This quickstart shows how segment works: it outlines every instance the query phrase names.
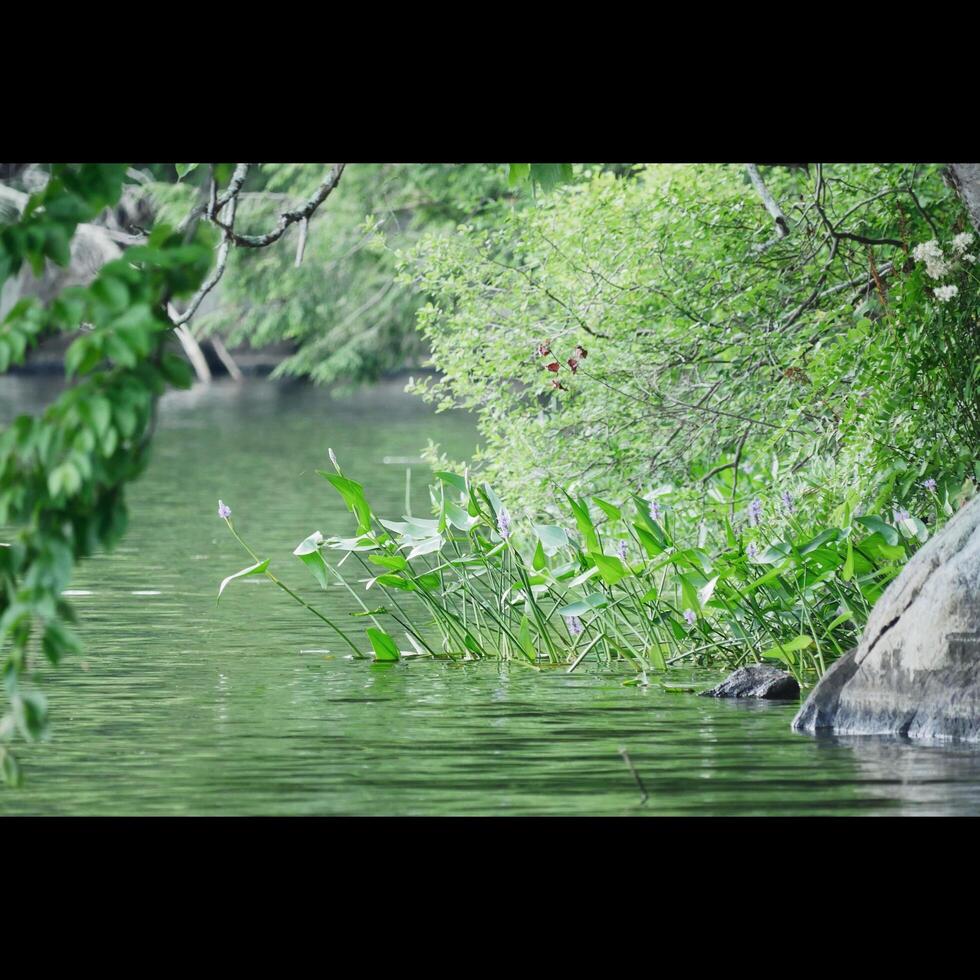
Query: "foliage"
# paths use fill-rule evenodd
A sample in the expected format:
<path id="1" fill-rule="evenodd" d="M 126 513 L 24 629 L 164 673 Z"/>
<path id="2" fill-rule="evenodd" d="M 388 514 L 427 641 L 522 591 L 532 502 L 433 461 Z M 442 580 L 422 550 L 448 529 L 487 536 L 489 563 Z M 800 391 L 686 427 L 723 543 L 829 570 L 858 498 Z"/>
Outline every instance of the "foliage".
<path id="1" fill-rule="evenodd" d="M 124 487 L 146 467 L 156 398 L 169 385 L 187 387 L 192 379 L 185 361 L 172 352 L 166 302 L 197 289 L 211 264 L 211 245 L 203 231 L 184 237 L 163 224 L 153 230 L 145 244 L 127 250 L 125 258 L 106 264 L 89 286 L 65 288 L 46 308 L 31 298 L 17 303 L 0 326 L 0 370 L 23 362 L 27 350 L 49 332 L 81 332 L 66 350 L 66 378 L 74 381 L 40 417 L 21 415 L 0 436 L 0 525 L 14 525 L 17 534 L 0 549 L 0 644 L 6 712 L 0 720 L 0 759 L 7 781 L 18 781 L 17 763 L 6 744 L 16 735 L 33 739 L 45 735 L 48 714 L 43 693 L 28 683 L 37 649 L 31 636 L 39 636 L 40 653 L 53 664 L 80 646 L 69 625 L 75 618 L 63 595 L 75 561 L 118 541 L 126 526 Z M 0 227 L 0 282 L 16 273 L 25 260 L 39 276 L 47 259 L 64 266 L 75 228 L 119 200 L 126 165 L 53 165 L 46 187 L 30 198 L 19 221 Z"/>
<path id="2" fill-rule="evenodd" d="M 484 444 L 474 460 L 487 477 L 536 513 L 555 509 L 555 484 L 576 492 L 618 493 L 664 487 L 686 501 L 689 517 L 698 522 L 706 499 L 728 490 L 733 520 L 741 520 L 754 493 L 753 472 L 767 474 L 773 499 L 785 488 L 800 493 L 803 507 L 822 506 L 811 518 L 824 519 L 834 497 L 816 491 L 836 483 L 855 488 L 864 505 L 896 496 L 886 469 L 861 465 L 861 451 L 870 433 L 892 460 L 905 461 L 907 489 L 922 475 L 969 476 L 963 459 L 976 457 L 976 442 L 961 441 L 952 456 L 919 451 L 934 433 L 935 399 L 969 400 L 970 388 L 927 385 L 907 407 L 897 428 L 887 406 L 921 381 L 923 367 L 890 373 L 884 365 L 902 359 L 908 328 L 878 326 L 892 307 L 886 291 L 893 288 L 924 352 L 935 349 L 933 330 L 945 316 L 945 336 L 956 337 L 960 321 L 925 309 L 906 249 L 959 219 L 959 207 L 933 167 L 768 168 L 766 179 L 776 197 L 787 202 L 791 233 L 773 237 L 773 222 L 740 167 L 657 165 L 626 181 L 602 171 L 586 182 L 560 188 L 534 208 L 507 212 L 492 229 L 461 226 L 455 236 L 431 237 L 402 254 L 403 269 L 431 299 L 418 314 L 440 376 L 414 381 L 412 388 L 442 408 L 461 406 L 478 412 Z M 882 400 L 867 400 L 869 386 Z"/>
<path id="3" fill-rule="evenodd" d="M 316 382 L 349 384 L 372 379 L 408 364 L 418 365 L 426 354 L 423 340 L 413 326 L 420 298 L 412 283 L 397 280 L 394 248 L 412 245 L 423 231 L 444 234 L 463 220 L 481 224 L 497 206 L 515 206 L 530 198 L 509 187 L 505 166 L 421 164 L 349 164 L 329 210 L 311 219 L 301 263 L 296 262 L 299 229 L 292 229 L 272 249 L 233 249 L 215 308 L 199 317 L 194 330 L 202 336 L 219 331 L 231 344 L 247 343 L 256 347 L 287 341 L 295 350 L 278 365 L 275 376 L 305 376 Z M 299 200 L 310 192 L 322 176 L 321 164 L 264 164 L 254 167 L 238 202 L 238 224 L 245 233 L 265 229 L 286 200 Z M 190 186 L 159 183 L 154 188 L 154 197 L 165 215 L 185 212 L 194 192 Z"/>
<path id="4" fill-rule="evenodd" d="M 843 334 L 823 346 L 810 369 L 814 394 L 839 407 L 840 448 L 832 470 L 825 475 L 843 485 L 867 486 L 865 505 L 871 509 L 887 507 L 895 497 L 903 497 L 927 478 L 937 478 L 950 495 L 961 500 L 980 479 L 980 339 L 980 284 L 974 256 L 965 249 L 943 277 L 945 288 L 929 276 L 924 263 L 916 262 L 906 275 L 895 277 L 878 298 L 875 319 L 863 316 Z M 956 288 L 952 299 L 940 300 L 943 289 Z M 973 238 L 969 233 L 960 233 L 960 240 Z M 956 250 L 946 242 L 947 250 L 955 256 Z"/>
<path id="5" fill-rule="evenodd" d="M 534 205 L 558 185 L 573 180 L 572 164 L 349 164 L 329 209 L 311 219 L 299 263 L 300 228 L 291 229 L 280 243 L 266 250 L 234 249 L 212 309 L 198 317 L 194 331 L 203 336 L 218 332 L 234 345 L 245 343 L 258 347 L 287 341 L 294 349 L 277 367 L 276 376 L 295 376 L 344 387 L 422 363 L 428 351 L 423 337 L 415 328 L 415 315 L 425 297 L 415 282 L 397 277 L 397 251 L 411 247 L 423 235 L 447 236 L 462 222 L 478 228 L 495 226 L 499 214 Z M 252 167 L 238 202 L 238 222 L 246 233 L 266 228 L 285 202 L 305 198 L 322 176 L 323 164 L 260 164 Z M 185 214 L 204 173 L 197 165 L 179 165 L 186 174 L 179 184 L 164 180 L 153 185 L 153 197 L 164 216 Z M 609 165 L 628 173 L 629 165 Z"/>
<path id="6" fill-rule="evenodd" d="M 328 537 L 314 531 L 295 551 L 323 590 L 334 579 L 350 591 L 374 626 L 366 631 L 377 661 L 394 661 L 405 655 L 468 660 L 503 659 L 536 668 L 562 666 L 574 671 L 588 656 L 604 664 L 627 663 L 642 677 L 678 662 L 734 667 L 748 660 L 778 659 L 805 683 L 856 642 L 872 605 L 929 532 L 923 520 L 904 511 L 891 516 L 858 515 L 846 504 L 835 511 L 836 525 L 818 529 L 799 521 L 792 498 L 784 499 L 779 514 L 758 505 L 754 527 L 738 534 L 722 513 L 723 534 L 719 540 L 685 540 L 672 512 L 636 495 L 623 505 L 566 496 L 562 523 L 528 524 L 514 520 L 489 483 L 476 483 L 469 476 L 440 471 L 430 491 L 435 517 L 387 520 L 374 513 L 360 484 L 343 475 L 334 459 L 337 475 L 322 471 L 358 520 L 353 537 Z M 354 560 L 364 570 L 363 589 L 383 593 L 373 609 L 326 558 L 332 550 Z M 952 510 L 948 498 L 931 489 L 921 515 L 937 527 Z M 401 629 L 411 648 L 400 651 L 391 633 Z"/>
<path id="7" fill-rule="evenodd" d="M 589 652 L 608 663 L 626 659 L 641 673 L 683 660 L 715 665 L 778 658 L 805 681 L 855 642 L 872 605 L 916 548 L 975 492 L 977 349 L 975 270 L 960 232 L 959 262 L 948 263 L 942 287 L 916 259 L 935 227 L 962 228 L 960 208 L 942 187 L 938 168 L 897 167 L 769 168 L 765 180 L 792 217 L 777 227 L 740 168 L 657 166 L 628 181 L 602 171 L 525 209 L 497 209 L 483 225 L 462 224 L 455 235 L 428 236 L 400 255 L 403 280 L 431 298 L 418 315 L 441 376 L 411 385 L 439 406 L 476 409 L 486 443 L 477 458 L 479 478 L 440 458 L 431 519 L 386 520 L 375 515 L 356 481 L 323 472 L 358 519 L 354 537 L 309 536 L 295 551 L 324 589 L 336 577 L 375 623 L 369 639 L 377 657 L 394 660 L 391 622 L 403 630 L 416 655 L 577 666 Z M 384 591 L 384 604 L 372 610 L 324 556 L 340 550 L 370 573 L 364 586 Z M 490 484 L 533 520 L 512 517 Z M 513 164 L 512 180 L 530 179 L 530 173 Z"/>

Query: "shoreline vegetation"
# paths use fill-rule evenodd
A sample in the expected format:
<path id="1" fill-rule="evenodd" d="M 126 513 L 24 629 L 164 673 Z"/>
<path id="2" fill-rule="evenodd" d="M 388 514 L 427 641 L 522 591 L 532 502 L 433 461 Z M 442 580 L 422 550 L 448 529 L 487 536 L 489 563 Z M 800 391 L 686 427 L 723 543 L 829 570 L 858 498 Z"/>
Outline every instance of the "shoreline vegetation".
<path id="1" fill-rule="evenodd" d="M 799 519 L 791 495 L 750 499 L 748 525 L 733 525 L 725 511 L 714 514 L 714 532 L 692 543 L 665 498 L 633 495 L 626 503 L 563 496 L 562 523 L 538 523 L 515 519 L 488 482 L 440 471 L 429 490 L 435 518 L 391 520 L 374 513 L 361 484 L 344 474 L 331 449 L 335 472 L 316 471 L 336 489 L 357 521 L 353 537 L 311 534 L 293 551 L 323 590 L 333 585 L 347 589 L 362 609 L 354 615 L 374 624 L 366 629 L 370 653 L 350 640 L 351 627 L 329 619 L 276 578 L 269 565 L 243 541 L 228 506 L 220 501 L 218 515 L 255 563 L 223 580 L 218 595 L 235 579 L 263 573 L 343 639 L 354 655 L 388 663 L 415 656 L 470 661 L 509 661 L 533 667 L 563 667 L 571 673 L 587 660 L 629 668 L 639 684 L 675 665 L 732 669 L 749 663 L 778 662 L 804 685 L 810 684 L 858 640 L 872 606 L 913 553 L 953 511 L 946 493 L 941 499 L 934 481 L 925 480 L 922 518 L 903 509 L 886 518 L 841 508 L 837 525 L 817 528 Z M 332 551 L 344 555 L 336 564 L 327 560 Z"/>
<path id="2" fill-rule="evenodd" d="M 430 444 L 432 517 L 394 520 L 373 512 L 361 485 L 340 471 L 322 471 L 358 520 L 352 537 L 309 535 L 295 551 L 321 586 L 347 588 L 372 626 L 356 655 L 392 662 L 406 656 L 502 661 L 573 671 L 589 661 L 628 668 L 639 685 L 674 666 L 731 669 L 750 663 L 776 662 L 807 687 L 857 643 L 873 605 L 916 550 L 977 492 L 980 427 L 976 395 L 980 382 L 976 238 L 941 187 L 940 168 L 817 167 L 803 171 L 748 168 L 751 188 L 762 186 L 770 217 L 773 188 L 793 203 L 789 221 L 778 207 L 777 236 L 746 215 L 746 190 L 736 167 L 653 167 L 626 181 L 602 172 L 529 208 L 512 208 L 452 236 L 427 235 L 398 255 L 401 282 L 416 284 L 428 298 L 416 317 L 439 372 L 408 387 L 438 407 L 475 411 L 484 443 L 468 464 L 454 462 Z M 348 625 L 329 623 L 350 645 Z M 239 575 L 269 572 L 257 563 Z"/>

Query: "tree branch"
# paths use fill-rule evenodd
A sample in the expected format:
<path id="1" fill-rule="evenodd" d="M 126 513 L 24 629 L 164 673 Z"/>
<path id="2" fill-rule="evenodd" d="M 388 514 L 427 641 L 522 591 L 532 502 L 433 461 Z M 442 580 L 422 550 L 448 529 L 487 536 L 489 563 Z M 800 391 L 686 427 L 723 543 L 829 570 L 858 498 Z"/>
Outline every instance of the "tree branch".
<path id="1" fill-rule="evenodd" d="M 346 164 L 335 164 L 314 193 L 301 207 L 282 213 L 276 226 L 272 231 L 264 235 L 241 235 L 234 231 L 233 227 L 224 225 L 216 218 L 215 223 L 221 226 L 235 246 L 257 248 L 269 245 L 280 239 L 289 226 L 299 221 L 310 218 L 313 214 L 339 183 Z"/>
<path id="2" fill-rule="evenodd" d="M 760 196 L 766 209 L 772 217 L 776 225 L 777 233 L 777 238 L 786 238 L 790 233 L 788 222 L 780 207 L 769 191 L 762 178 L 757 166 L 753 164 L 746 164 L 746 169 L 753 185 Z"/>

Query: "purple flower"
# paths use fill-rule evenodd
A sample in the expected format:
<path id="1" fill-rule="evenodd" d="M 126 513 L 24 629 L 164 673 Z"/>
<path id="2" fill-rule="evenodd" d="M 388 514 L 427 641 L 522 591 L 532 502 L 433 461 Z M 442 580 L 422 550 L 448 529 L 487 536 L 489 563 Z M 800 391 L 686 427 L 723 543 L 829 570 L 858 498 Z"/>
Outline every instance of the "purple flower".
<path id="1" fill-rule="evenodd" d="M 910 516 L 909 512 L 903 508 L 899 508 L 894 510 L 893 511 L 893 518 L 896 523 L 904 520 L 908 520 Z"/>
<path id="2" fill-rule="evenodd" d="M 750 502 L 748 509 L 748 518 L 750 526 L 759 526 L 761 522 L 762 508 L 762 501 L 757 497 Z"/>
<path id="3" fill-rule="evenodd" d="M 509 538 L 511 531 L 511 525 L 509 513 L 502 507 L 497 519 L 497 528 L 501 537 L 505 539 Z"/>
<path id="4" fill-rule="evenodd" d="M 627 540 L 619 540 L 616 551 L 619 558 L 624 561 L 627 559 Z"/>
<path id="5" fill-rule="evenodd" d="M 227 520 L 231 515 L 231 508 L 224 504 L 222 500 L 219 499 L 218 514 L 219 518 Z"/>
<path id="6" fill-rule="evenodd" d="M 781 495 L 782 504 L 787 513 L 792 514 L 795 512 L 795 507 L 792 496 L 788 491 L 784 491 Z"/>
<path id="7" fill-rule="evenodd" d="M 747 547 L 746 551 L 747 555 L 750 559 L 755 559 L 758 554 L 758 550 L 754 542 L 750 542 Z"/>
<path id="8" fill-rule="evenodd" d="M 697 614 L 692 610 L 688 609 L 684 611 L 684 618 L 688 626 L 693 626 L 697 619 Z"/>
<path id="9" fill-rule="evenodd" d="M 655 500 L 650 501 L 650 513 L 653 520 L 660 521 L 662 514 L 659 503 Z"/>
<path id="10" fill-rule="evenodd" d="M 570 617 L 567 617 L 566 622 L 570 636 L 575 637 L 583 633 L 584 627 L 580 619 L 574 615 Z"/>
<path id="11" fill-rule="evenodd" d="M 934 492 L 936 491 L 937 485 L 936 480 L 929 478 L 922 482 L 922 486 L 929 491 Z"/>

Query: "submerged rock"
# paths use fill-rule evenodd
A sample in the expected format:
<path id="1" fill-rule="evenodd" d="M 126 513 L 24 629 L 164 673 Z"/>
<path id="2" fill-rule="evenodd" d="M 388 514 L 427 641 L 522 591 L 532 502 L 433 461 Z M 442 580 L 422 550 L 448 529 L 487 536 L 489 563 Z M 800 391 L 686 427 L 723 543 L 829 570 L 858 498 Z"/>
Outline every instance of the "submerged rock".
<path id="1" fill-rule="evenodd" d="M 792 675 L 773 666 L 765 664 L 756 664 L 738 668 L 720 684 L 710 690 L 702 692 L 700 696 L 728 698 L 793 699 L 799 697 L 800 689 L 798 683 Z"/>
<path id="2" fill-rule="evenodd" d="M 791 725 L 795 731 L 812 733 L 823 731 L 852 735 L 895 734 L 919 738 L 980 740 L 980 495 L 959 511 L 942 531 L 926 544 L 888 587 L 872 611 L 859 646 L 836 662 L 814 689 Z"/>

